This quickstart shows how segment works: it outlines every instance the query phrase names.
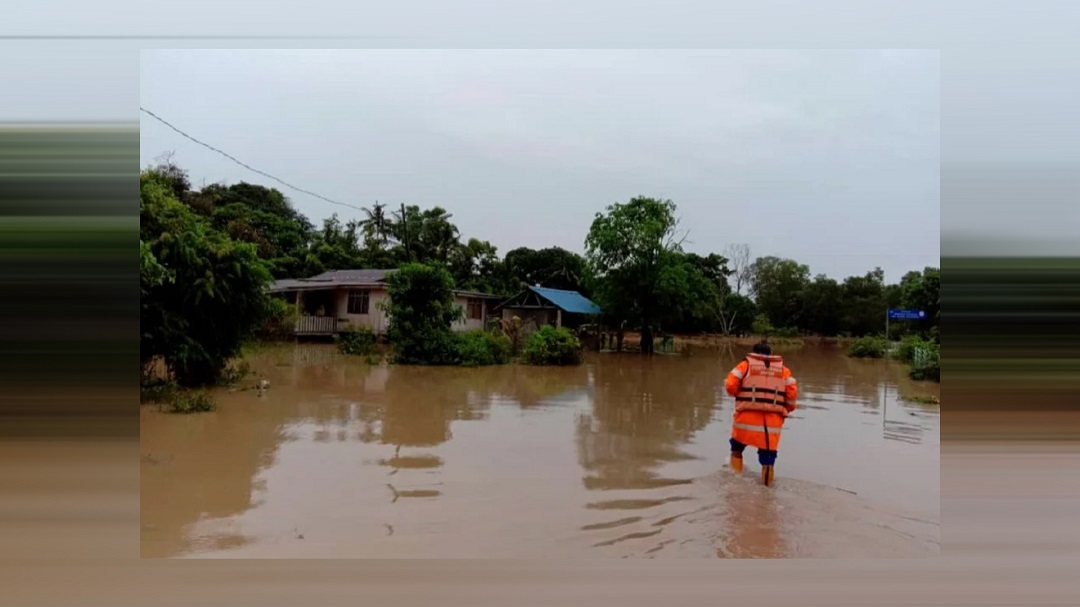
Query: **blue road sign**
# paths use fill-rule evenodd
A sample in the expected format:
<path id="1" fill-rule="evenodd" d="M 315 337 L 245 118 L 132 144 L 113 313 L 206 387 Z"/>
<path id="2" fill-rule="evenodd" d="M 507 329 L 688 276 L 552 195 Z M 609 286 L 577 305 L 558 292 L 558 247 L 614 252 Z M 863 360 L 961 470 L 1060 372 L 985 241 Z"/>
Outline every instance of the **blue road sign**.
<path id="1" fill-rule="evenodd" d="M 922 320 L 926 318 L 926 313 L 922 310 L 889 309 L 887 314 L 890 320 Z"/>

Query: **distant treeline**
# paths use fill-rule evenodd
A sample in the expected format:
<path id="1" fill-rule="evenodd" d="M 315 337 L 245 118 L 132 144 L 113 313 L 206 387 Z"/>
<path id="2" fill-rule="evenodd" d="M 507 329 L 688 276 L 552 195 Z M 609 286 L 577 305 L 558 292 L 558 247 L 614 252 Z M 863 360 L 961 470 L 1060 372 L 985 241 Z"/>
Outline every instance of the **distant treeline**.
<path id="1" fill-rule="evenodd" d="M 473 238 L 464 241 L 448 210 L 374 203 L 362 211 L 364 216 L 343 221 L 335 214 L 317 227 L 278 190 L 248 183 L 193 188 L 188 173 L 168 160 L 141 172 L 141 257 L 143 300 L 143 362 L 162 357 L 177 376 L 190 375 L 189 383 L 205 383 L 273 311 L 262 289 L 271 279 L 309 277 L 330 269 L 363 268 L 393 269 L 412 261 L 445 266 L 458 288 L 510 296 L 529 284 L 580 291 L 604 308 L 603 324 L 643 332 L 643 351 L 651 352 L 651 336 L 657 332 L 797 335 L 803 333 L 859 336 L 883 332 L 886 306 L 927 310 L 927 320 L 920 323 L 894 323 L 894 338 L 911 332 L 936 340 L 939 320 L 940 269 L 933 267 L 907 273 L 898 284 L 886 284 L 881 268 L 840 281 L 821 275 L 812 276 L 809 267 L 794 260 L 752 256 L 750 246 L 734 242 L 717 252 L 701 255 L 684 251 L 675 203 L 667 200 L 640 197 L 606 207 L 587 229 L 584 256 L 558 247 L 512 249 L 501 257 L 490 242 Z"/>

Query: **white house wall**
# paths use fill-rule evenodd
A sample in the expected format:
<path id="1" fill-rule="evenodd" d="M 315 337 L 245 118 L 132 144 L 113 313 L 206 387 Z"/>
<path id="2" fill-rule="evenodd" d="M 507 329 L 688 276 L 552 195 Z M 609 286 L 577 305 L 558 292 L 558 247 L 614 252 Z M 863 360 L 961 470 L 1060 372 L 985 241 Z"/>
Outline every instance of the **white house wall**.
<path id="1" fill-rule="evenodd" d="M 369 293 L 368 315 L 348 314 L 348 302 L 349 292 L 354 289 L 341 289 L 336 292 L 335 302 L 338 319 L 348 321 L 354 325 L 367 327 L 377 334 L 383 334 L 387 332 L 389 327 L 389 318 L 386 312 L 380 308 L 383 302 L 388 302 L 389 298 L 388 293 L 385 289 L 366 289 Z M 485 328 L 487 310 L 485 305 L 482 319 L 471 319 L 465 318 L 461 321 L 453 323 L 451 327 L 453 331 L 465 331 Z M 455 304 L 462 307 L 463 313 L 467 312 L 467 306 L 470 298 L 463 296 L 455 296 Z"/>
<path id="2" fill-rule="evenodd" d="M 353 289 L 341 289 L 336 292 L 336 302 L 337 318 L 341 320 L 348 320 L 352 325 L 367 327 L 377 334 L 382 334 L 386 332 L 389 324 L 387 313 L 380 308 L 380 302 L 388 300 L 388 292 L 384 289 L 354 289 L 358 290 L 368 290 L 369 296 L 368 314 L 348 314 L 348 300 L 349 294 Z"/>
<path id="3" fill-rule="evenodd" d="M 485 305 L 482 311 L 482 315 L 481 319 L 469 319 L 465 316 L 462 321 L 453 323 L 451 327 L 453 331 L 465 331 L 481 329 L 485 328 L 487 310 Z M 467 314 L 469 298 L 464 296 L 455 296 L 455 304 L 462 308 L 463 314 Z"/>

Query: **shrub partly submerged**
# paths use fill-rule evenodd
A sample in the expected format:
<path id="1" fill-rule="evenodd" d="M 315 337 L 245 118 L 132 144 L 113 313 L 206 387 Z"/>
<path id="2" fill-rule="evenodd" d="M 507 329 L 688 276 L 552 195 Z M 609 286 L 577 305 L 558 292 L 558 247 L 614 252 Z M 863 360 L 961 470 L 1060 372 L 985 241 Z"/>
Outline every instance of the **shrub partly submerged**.
<path id="1" fill-rule="evenodd" d="M 458 364 L 465 366 L 482 366 L 506 364 L 510 361 L 511 353 L 511 339 L 505 335 L 479 330 L 474 330 L 457 334 L 456 338 L 457 342 Z"/>
<path id="2" fill-rule="evenodd" d="M 909 375 L 912 379 L 933 381 L 940 382 L 940 348 L 937 344 L 931 343 L 923 343 L 916 347 L 913 353 L 911 362 L 912 366 Z"/>
<path id="3" fill-rule="evenodd" d="M 182 414 L 188 414 L 204 412 L 210 412 L 216 410 L 216 403 L 206 394 L 202 392 L 190 392 L 184 391 L 178 393 L 170 400 L 165 409 L 167 412 Z"/>
<path id="4" fill-rule="evenodd" d="M 335 335 L 335 340 L 338 350 L 343 354 L 361 356 L 369 356 L 373 354 L 377 351 L 377 337 L 371 329 L 363 326 L 352 327 L 348 330 Z"/>
<path id="5" fill-rule="evenodd" d="M 857 358 L 884 358 L 888 346 L 886 340 L 880 337 L 866 336 L 857 339 L 852 342 L 848 351 L 849 356 Z"/>
<path id="6" fill-rule="evenodd" d="M 548 325 L 532 333 L 527 339 L 524 350 L 524 362 L 533 365 L 576 365 L 582 363 L 582 349 L 581 344 L 577 337 L 566 328 L 558 328 Z"/>

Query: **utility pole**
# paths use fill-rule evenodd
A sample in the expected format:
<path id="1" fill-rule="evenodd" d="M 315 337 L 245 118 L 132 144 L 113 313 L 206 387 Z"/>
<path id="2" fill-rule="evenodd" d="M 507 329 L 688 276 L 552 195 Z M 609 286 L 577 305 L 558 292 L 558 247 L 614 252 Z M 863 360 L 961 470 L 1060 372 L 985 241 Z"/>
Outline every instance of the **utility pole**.
<path id="1" fill-rule="evenodd" d="M 404 203 L 401 203 L 401 217 L 404 239 L 404 243 L 406 251 L 406 259 L 411 262 L 412 258 L 408 227 L 406 211 Z"/>

